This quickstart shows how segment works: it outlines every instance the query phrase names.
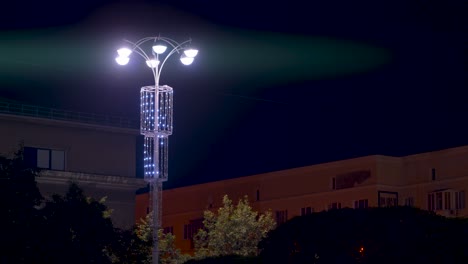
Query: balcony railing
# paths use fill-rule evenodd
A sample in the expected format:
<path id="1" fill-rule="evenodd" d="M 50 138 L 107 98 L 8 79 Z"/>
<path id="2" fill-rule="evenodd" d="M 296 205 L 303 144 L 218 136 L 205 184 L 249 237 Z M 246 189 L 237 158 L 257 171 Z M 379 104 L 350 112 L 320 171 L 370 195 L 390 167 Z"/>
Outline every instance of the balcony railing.
<path id="1" fill-rule="evenodd" d="M 106 126 L 123 128 L 138 129 L 139 127 L 139 120 L 132 119 L 121 117 L 95 114 L 80 112 L 69 111 L 57 109 L 24 104 L 20 103 L 0 101 L 0 113 L 41 118 L 82 123 Z"/>

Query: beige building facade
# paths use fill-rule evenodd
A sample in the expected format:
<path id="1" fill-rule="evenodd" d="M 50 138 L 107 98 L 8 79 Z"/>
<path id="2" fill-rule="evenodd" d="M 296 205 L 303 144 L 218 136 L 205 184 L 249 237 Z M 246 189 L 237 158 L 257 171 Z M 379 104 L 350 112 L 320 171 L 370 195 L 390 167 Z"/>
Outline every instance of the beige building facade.
<path id="1" fill-rule="evenodd" d="M 48 197 L 55 193 L 64 194 L 72 181 L 84 189 L 85 195 L 98 199 L 107 196 L 106 205 L 113 210 L 112 219 L 116 227 L 129 228 L 134 224 L 135 196 L 135 190 L 145 186 L 144 180 L 136 178 L 136 150 L 139 133 L 138 129 L 132 128 L 136 125 L 129 120 L 66 111 L 8 102 L 0 102 L 0 154 L 4 156 L 12 156 L 14 152 L 18 150 L 20 145 L 24 146 L 24 160 L 31 165 L 42 169 L 40 176 L 37 180 L 39 188 L 43 196 Z"/>
<path id="2" fill-rule="evenodd" d="M 222 196 L 226 194 L 235 201 L 247 194 L 252 207 L 261 212 L 271 210 L 278 224 L 297 216 L 337 208 L 359 208 L 384 206 L 406 205 L 434 211 L 440 215 L 466 217 L 468 213 L 465 203 L 465 193 L 468 188 L 468 146 L 400 157 L 376 155 L 344 160 L 232 179 L 172 189 L 163 191 L 163 226 L 166 231 L 175 233 L 177 246 L 184 252 L 193 252 L 193 234 L 200 228 L 204 210 L 221 207 Z M 137 195 L 136 220 L 142 218 L 148 211 L 148 193 Z"/>

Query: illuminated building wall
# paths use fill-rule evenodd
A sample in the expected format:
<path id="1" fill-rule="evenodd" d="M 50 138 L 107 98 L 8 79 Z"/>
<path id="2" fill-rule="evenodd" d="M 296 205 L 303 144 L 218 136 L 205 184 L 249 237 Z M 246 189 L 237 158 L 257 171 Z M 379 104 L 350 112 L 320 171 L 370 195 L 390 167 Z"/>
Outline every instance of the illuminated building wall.
<path id="1" fill-rule="evenodd" d="M 107 195 L 106 205 L 114 210 L 111 217 L 116 227 L 130 227 L 134 224 L 135 198 L 135 190 L 145 186 L 143 179 L 136 179 L 136 151 L 138 132 L 138 121 L 135 122 L 136 129 L 126 120 L 81 113 L 68 112 L 60 110 L 0 101 L 0 155 L 11 157 L 14 152 L 18 150 L 20 143 L 24 145 L 24 158 L 29 165 L 43 169 L 41 175 L 36 180 L 43 196 L 48 197 L 55 193 L 64 194 L 71 182 L 76 182 L 84 191 L 85 195 L 100 199 Z"/>
<path id="2" fill-rule="evenodd" d="M 236 201 L 244 195 L 248 195 L 254 209 L 260 211 L 271 210 L 278 223 L 283 222 L 296 216 L 336 208 L 352 208 L 403 205 L 408 205 L 431 210 L 446 216 L 468 216 L 468 211 L 465 204 L 465 194 L 468 188 L 468 146 L 467 146 L 401 157 L 393 157 L 377 155 L 350 159 L 238 178 L 172 189 L 163 191 L 163 223 L 165 230 L 175 233 L 177 246 L 184 252 L 192 252 L 193 243 L 191 237 L 200 225 L 204 210 L 221 207 L 222 196 L 227 194 Z M 148 193 L 137 195 L 136 219 L 140 219 L 146 214 L 148 205 Z"/>

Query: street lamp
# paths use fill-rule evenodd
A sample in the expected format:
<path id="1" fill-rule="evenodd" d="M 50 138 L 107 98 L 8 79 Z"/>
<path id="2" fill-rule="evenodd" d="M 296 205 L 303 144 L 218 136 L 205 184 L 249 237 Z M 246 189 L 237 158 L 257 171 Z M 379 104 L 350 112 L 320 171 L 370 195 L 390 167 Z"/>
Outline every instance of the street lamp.
<path id="1" fill-rule="evenodd" d="M 168 58 L 175 53 L 180 54 L 180 59 L 183 65 L 190 65 L 199 51 L 190 46 L 191 39 L 179 43 L 169 38 L 159 36 L 157 37 L 149 37 L 143 38 L 135 42 L 124 40 L 129 46 L 117 50 L 118 56 L 115 60 L 120 65 L 126 65 L 130 60 L 130 55 L 134 53 L 138 54 L 146 61 L 146 65 L 150 68 L 153 74 L 155 86 L 143 86 L 140 91 L 140 132 L 144 137 L 144 180 L 150 184 L 150 203 L 153 214 L 152 234 L 153 238 L 152 262 L 157 264 L 159 259 L 158 240 L 158 231 L 161 226 L 162 218 L 162 183 L 168 179 L 168 136 L 172 134 L 173 108 L 173 89 L 166 85 L 160 86 L 159 81 L 161 72 Z M 143 47 L 150 42 L 153 42 L 149 55 Z M 167 50 L 170 51 L 164 56 Z"/>

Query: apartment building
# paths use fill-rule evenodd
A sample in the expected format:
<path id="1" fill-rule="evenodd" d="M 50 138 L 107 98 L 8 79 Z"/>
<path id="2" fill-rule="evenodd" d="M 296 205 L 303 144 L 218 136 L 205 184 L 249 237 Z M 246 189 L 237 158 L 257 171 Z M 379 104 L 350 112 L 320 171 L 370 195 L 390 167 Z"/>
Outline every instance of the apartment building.
<path id="1" fill-rule="evenodd" d="M 247 194 L 252 207 L 261 212 L 271 210 L 278 224 L 282 223 L 296 216 L 337 208 L 358 208 L 406 205 L 434 211 L 441 215 L 465 217 L 468 213 L 466 208 L 465 195 L 468 185 L 468 145 L 444 150 L 401 157 L 395 157 L 376 155 L 350 159 L 232 179 L 172 189 L 163 191 L 163 226 L 166 231 L 174 233 L 176 237 L 176 245 L 184 252 L 189 253 L 193 251 L 193 235 L 202 225 L 203 211 L 208 209 L 213 210 L 221 206 L 222 196 L 226 194 L 235 201 Z M 148 192 L 137 195 L 136 220 L 141 219 L 148 211 Z"/>
<path id="2" fill-rule="evenodd" d="M 77 183 L 84 191 L 85 195 L 98 199 L 107 196 L 106 205 L 113 210 L 111 218 L 116 227 L 129 228 L 135 223 L 134 219 L 136 190 L 145 186 L 144 180 L 136 178 L 137 164 L 136 151 L 139 134 L 138 122 L 117 117 L 112 117 L 66 111 L 23 104 L 15 102 L 0 101 L 0 154 L 4 156 L 12 156 L 22 143 L 24 147 L 24 160 L 31 165 L 43 169 L 36 181 L 43 196 L 48 197 L 55 193 L 64 194 L 71 182 Z"/>

